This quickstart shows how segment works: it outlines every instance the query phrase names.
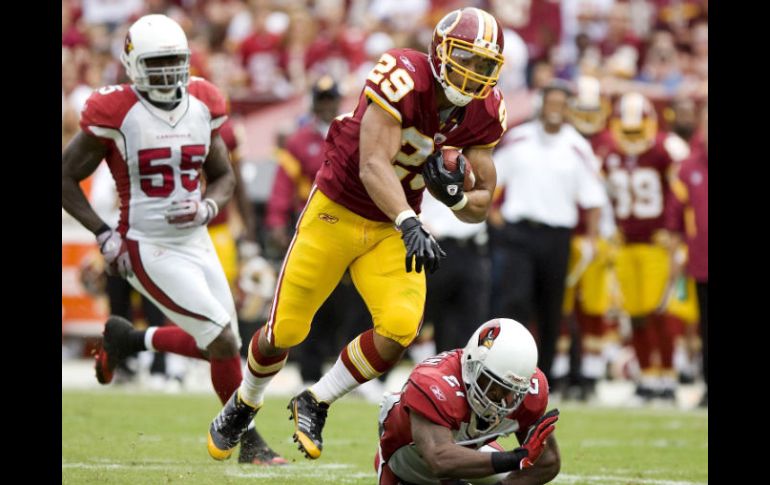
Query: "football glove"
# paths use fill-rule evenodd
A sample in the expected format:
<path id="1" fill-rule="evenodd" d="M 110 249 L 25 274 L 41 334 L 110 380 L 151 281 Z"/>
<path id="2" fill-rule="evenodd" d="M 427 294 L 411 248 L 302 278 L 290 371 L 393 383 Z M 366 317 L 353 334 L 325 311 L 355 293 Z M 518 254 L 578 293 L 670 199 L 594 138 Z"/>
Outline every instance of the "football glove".
<path id="1" fill-rule="evenodd" d="M 211 199 L 206 199 L 199 201 L 191 199 L 180 201 L 176 201 L 172 203 L 170 208 L 166 211 L 165 216 L 168 223 L 173 225 L 179 229 L 185 229 L 205 225 L 218 214 L 219 209 L 216 203 Z"/>
<path id="2" fill-rule="evenodd" d="M 107 273 L 111 275 L 118 275 L 125 278 L 133 275 L 130 257 L 127 246 L 120 233 L 112 229 L 108 229 L 97 234 L 96 239 L 101 253 L 105 260 Z"/>
<path id="3" fill-rule="evenodd" d="M 554 409 L 541 416 L 529 429 L 527 435 L 521 447 L 513 451 L 524 450 L 528 451 L 526 455 L 519 464 L 521 469 L 533 466 L 534 464 L 544 451 L 546 438 L 555 430 L 555 423 L 559 417 L 559 409 Z"/>
<path id="4" fill-rule="evenodd" d="M 456 170 L 450 171 L 445 168 L 442 151 L 438 150 L 430 155 L 425 162 L 423 169 L 423 177 L 430 193 L 439 201 L 451 208 L 462 202 L 466 197 L 463 187 L 466 167 L 465 161 L 465 157 L 460 154 L 457 159 L 458 166 Z"/>
<path id="5" fill-rule="evenodd" d="M 432 273 L 438 269 L 440 258 L 447 256 L 432 235 L 425 229 L 420 221 L 415 217 L 409 217 L 402 221 L 398 228 L 401 231 L 403 240 L 407 250 L 406 259 L 406 272 L 412 272 L 412 260 L 414 257 L 414 267 L 417 274 L 422 271 L 423 266 Z"/>

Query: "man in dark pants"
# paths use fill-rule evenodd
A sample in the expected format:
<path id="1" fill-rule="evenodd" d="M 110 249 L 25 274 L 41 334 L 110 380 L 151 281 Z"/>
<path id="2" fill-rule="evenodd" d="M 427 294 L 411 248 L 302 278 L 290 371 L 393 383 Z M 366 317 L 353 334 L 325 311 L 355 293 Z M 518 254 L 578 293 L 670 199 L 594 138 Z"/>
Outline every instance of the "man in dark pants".
<path id="1" fill-rule="evenodd" d="M 550 372 L 556 350 L 570 247 L 571 231 L 578 222 L 578 205 L 586 210 L 586 240 L 595 249 L 600 209 L 607 199 L 607 194 L 599 179 L 596 158 L 589 144 L 572 126 L 565 123 L 567 103 L 572 95 L 570 86 L 557 79 L 543 89 L 541 108 L 537 118 L 513 129 L 506 136 L 507 144 L 496 152 L 495 162 L 498 173 L 498 185 L 506 188 L 506 197 L 501 207 L 501 214 L 505 224 L 502 233 L 503 270 L 502 301 L 503 313 L 530 326 L 535 322 L 540 351 L 539 366 L 550 380 Z"/>
<path id="2" fill-rule="evenodd" d="M 476 322 L 488 320 L 491 283 L 491 266 L 488 247 L 488 237 L 485 223 L 470 224 L 459 221 L 448 209 L 429 194 L 424 193 L 422 205 L 422 220 L 450 257 L 439 272 L 427 275 L 427 292 L 424 325 L 432 324 L 434 329 L 435 349 L 437 353 L 462 347 L 466 343 L 467 335 L 474 331 Z"/>

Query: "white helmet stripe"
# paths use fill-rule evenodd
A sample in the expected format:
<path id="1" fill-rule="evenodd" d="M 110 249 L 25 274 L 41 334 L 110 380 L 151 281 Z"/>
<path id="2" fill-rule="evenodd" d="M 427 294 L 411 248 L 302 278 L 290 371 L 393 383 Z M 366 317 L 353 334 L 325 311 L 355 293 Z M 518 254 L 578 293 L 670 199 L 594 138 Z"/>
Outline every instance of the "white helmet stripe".
<path id="1" fill-rule="evenodd" d="M 483 41 L 485 29 L 485 25 L 484 16 L 481 10 L 477 8 L 472 8 L 476 14 L 477 18 L 477 29 L 476 42 Z"/>

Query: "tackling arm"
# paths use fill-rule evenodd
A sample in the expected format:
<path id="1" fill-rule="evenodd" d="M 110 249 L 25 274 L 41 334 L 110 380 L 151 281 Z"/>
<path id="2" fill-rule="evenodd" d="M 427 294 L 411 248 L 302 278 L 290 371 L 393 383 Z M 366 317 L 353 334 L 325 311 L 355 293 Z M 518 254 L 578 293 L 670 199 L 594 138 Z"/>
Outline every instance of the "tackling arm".
<path id="1" fill-rule="evenodd" d="M 229 160 L 227 147 L 221 137 L 217 134 L 211 141 L 211 147 L 207 158 L 203 166 L 207 179 L 207 188 L 203 198 L 212 199 L 220 208 L 225 206 L 232 196 L 235 188 L 236 180 L 232 166 Z"/>
<path id="2" fill-rule="evenodd" d="M 473 450 L 456 444 L 453 439 L 450 429 L 432 422 L 415 412 L 410 412 L 410 419 L 412 434 L 417 449 L 436 477 L 443 478 L 473 478 L 484 477 L 495 474 L 490 453 Z"/>
<path id="3" fill-rule="evenodd" d="M 496 170 L 493 163 L 492 156 L 493 148 L 478 148 L 470 147 L 463 150 L 463 154 L 470 162 L 473 168 L 476 179 L 476 183 L 473 190 L 466 192 L 469 201 L 463 209 L 454 212 L 457 218 L 463 222 L 472 223 L 483 222 L 487 218 L 491 205 L 497 178 Z"/>
<path id="4" fill-rule="evenodd" d="M 97 138 L 80 131 L 71 141 L 62 154 L 62 207 L 87 229 L 96 235 L 106 224 L 92 208 L 80 186 L 78 183 L 93 173 L 107 153 L 107 147 Z"/>

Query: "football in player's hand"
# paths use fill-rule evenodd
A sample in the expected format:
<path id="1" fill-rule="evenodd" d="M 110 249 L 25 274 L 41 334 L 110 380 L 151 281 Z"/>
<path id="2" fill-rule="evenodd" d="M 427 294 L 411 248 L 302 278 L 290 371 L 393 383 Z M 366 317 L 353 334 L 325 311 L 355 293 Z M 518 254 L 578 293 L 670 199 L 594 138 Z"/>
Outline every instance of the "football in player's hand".
<path id="1" fill-rule="evenodd" d="M 457 170 L 458 164 L 458 157 L 463 155 L 459 150 L 451 148 L 444 148 L 442 151 L 444 166 L 447 170 L 452 171 Z M 469 191 L 473 189 L 475 185 L 475 176 L 471 164 L 467 158 L 465 158 L 465 176 L 463 186 L 463 191 Z"/>

